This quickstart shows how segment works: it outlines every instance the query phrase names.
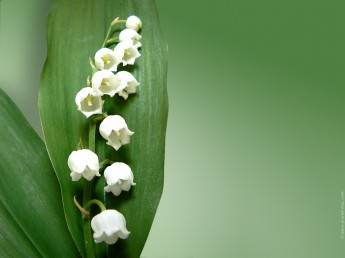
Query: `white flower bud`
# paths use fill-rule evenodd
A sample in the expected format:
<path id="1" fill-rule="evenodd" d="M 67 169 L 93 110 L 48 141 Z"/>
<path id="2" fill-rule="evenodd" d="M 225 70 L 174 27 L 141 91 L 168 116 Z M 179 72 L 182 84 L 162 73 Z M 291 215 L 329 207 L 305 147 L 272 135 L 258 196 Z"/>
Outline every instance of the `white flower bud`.
<path id="1" fill-rule="evenodd" d="M 80 90 L 77 94 L 75 100 L 77 106 L 79 111 L 81 111 L 87 118 L 94 114 L 101 114 L 104 101 L 102 99 L 94 90 L 93 88 L 89 87 L 85 87 Z"/>
<path id="2" fill-rule="evenodd" d="M 106 192 L 111 192 L 116 196 L 120 195 L 121 191 L 129 191 L 131 187 L 135 185 L 136 184 L 132 181 L 134 180 L 133 172 L 132 172 L 130 167 L 126 164 L 121 162 L 116 162 L 109 166 L 107 167 L 104 172 L 104 176 L 106 181 L 108 185 L 104 188 Z"/>
<path id="3" fill-rule="evenodd" d="M 105 242 L 108 244 L 113 244 L 117 242 L 118 238 L 125 239 L 129 236 L 130 232 L 126 229 L 126 221 L 123 215 L 119 212 L 115 210 L 109 210 L 102 211 L 102 212 L 92 218 L 91 222 L 91 226 L 94 232 L 93 237 L 96 243 Z"/>
<path id="4" fill-rule="evenodd" d="M 142 23 L 140 19 L 136 16 L 131 16 L 127 18 L 126 23 L 126 28 L 132 29 L 138 31 L 141 29 L 142 25 Z"/>
<path id="5" fill-rule="evenodd" d="M 138 32 L 132 29 L 125 29 L 120 32 L 119 37 L 120 42 L 127 41 L 132 41 L 134 47 L 137 48 L 141 47 L 142 45 L 140 41 L 140 39 L 143 37 L 137 33 Z"/>
<path id="6" fill-rule="evenodd" d="M 126 71 L 119 71 L 115 76 L 117 79 L 121 81 L 121 86 L 122 90 L 119 91 L 119 95 L 126 99 L 128 98 L 128 94 L 132 94 L 136 92 L 136 89 L 139 84 L 138 82 L 132 74 Z"/>
<path id="7" fill-rule="evenodd" d="M 114 53 L 115 52 L 110 49 L 106 48 L 102 48 L 98 50 L 95 55 L 95 64 L 98 69 L 103 70 L 117 71 L 117 67 L 121 62 L 122 57 L 121 55 L 119 56 Z M 122 53 L 120 52 L 119 52 L 120 54 Z"/>
<path id="8" fill-rule="evenodd" d="M 136 59 L 137 58 L 141 56 L 139 52 L 136 47 L 135 48 L 132 41 L 123 41 L 119 43 L 118 43 L 114 49 L 115 54 L 122 57 L 122 62 L 125 67 L 128 64 L 133 65 Z"/>
<path id="9" fill-rule="evenodd" d="M 107 70 L 101 70 L 103 71 L 98 71 L 93 75 L 92 80 L 92 86 L 95 91 L 98 95 L 102 95 L 105 94 L 111 96 L 112 98 L 115 94 L 123 89 L 123 87 L 121 87 L 121 82 L 111 71 Z"/>
<path id="10" fill-rule="evenodd" d="M 121 146 L 129 143 L 130 141 L 130 136 L 134 134 L 135 133 L 129 130 L 125 121 L 121 116 L 117 115 L 112 115 L 107 117 L 101 122 L 101 123 L 99 127 L 99 131 L 102 136 L 106 141 L 107 139 L 107 144 L 111 146 L 116 150 L 118 150 Z"/>
<path id="11" fill-rule="evenodd" d="M 83 176 L 86 180 L 90 181 L 91 180 L 96 176 L 100 176 L 99 171 L 99 160 L 97 155 L 91 151 L 87 149 L 83 149 L 81 150 L 73 151 L 69 156 L 68 161 L 68 165 L 71 171 L 70 176 L 72 177 L 72 181 L 77 181 Z"/>

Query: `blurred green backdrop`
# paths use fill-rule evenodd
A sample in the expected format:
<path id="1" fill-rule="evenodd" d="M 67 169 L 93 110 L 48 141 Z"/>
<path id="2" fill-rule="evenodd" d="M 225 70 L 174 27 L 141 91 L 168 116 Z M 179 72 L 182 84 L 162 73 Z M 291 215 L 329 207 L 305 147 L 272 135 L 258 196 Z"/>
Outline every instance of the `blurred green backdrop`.
<path id="1" fill-rule="evenodd" d="M 345 82 L 345 1 L 293 0 L 289 1 L 257 0 L 169 1 L 157 0 L 161 21 L 169 46 L 169 88 L 170 108 L 167 137 L 165 187 L 158 213 L 142 256 L 149 258 L 187 257 L 284 258 L 340 258 L 345 256 L 345 243 L 341 230 L 342 192 L 345 192 L 344 156 L 345 150 L 344 88 Z M 46 54 L 44 24 L 51 0 L 2 0 L 1 5 L 1 69 L 0 85 L 18 105 L 37 131 L 41 133 L 37 107 L 37 93 L 40 74 Z"/>

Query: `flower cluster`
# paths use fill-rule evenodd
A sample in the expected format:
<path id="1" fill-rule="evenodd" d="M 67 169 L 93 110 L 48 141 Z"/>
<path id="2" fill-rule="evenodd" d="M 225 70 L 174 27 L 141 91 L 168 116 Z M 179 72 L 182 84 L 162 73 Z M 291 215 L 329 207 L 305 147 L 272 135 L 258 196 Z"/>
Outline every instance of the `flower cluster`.
<path id="1" fill-rule="evenodd" d="M 141 56 L 138 49 L 142 46 L 140 41 L 142 37 L 138 32 L 141 28 L 142 24 L 139 18 L 135 16 L 131 16 L 124 20 L 119 20 L 117 17 L 111 24 L 106 38 L 101 49 L 96 52 L 94 57 L 90 62 L 93 72 L 93 74 L 88 86 L 81 89 L 77 94 L 75 100 L 78 110 L 84 114 L 86 118 L 96 115 L 101 115 L 102 119 L 99 128 L 99 132 L 106 141 L 108 145 L 112 146 L 117 152 L 122 146 L 130 143 L 130 138 L 133 133 L 128 127 L 124 118 L 118 115 L 108 115 L 102 112 L 104 103 L 103 96 L 106 95 L 113 97 L 117 94 L 126 100 L 130 94 L 136 93 L 139 83 L 132 74 L 124 70 L 120 71 L 121 67 L 134 64 L 137 58 Z M 124 239 L 128 237 L 129 233 L 126 228 L 126 222 L 124 216 L 116 210 L 105 210 L 92 218 L 91 225 L 94 231 L 94 238 L 96 243 L 104 241 L 108 244 L 114 244 L 118 238 Z M 68 159 L 68 165 L 71 171 L 70 175 L 73 181 L 79 181 L 82 177 L 86 180 L 90 181 L 95 177 L 100 177 L 101 164 L 97 155 L 94 151 L 82 148 L 71 153 Z M 133 173 L 130 167 L 126 164 L 122 162 L 116 162 L 105 168 L 104 174 L 105 180 L 107 184 L 104 189 L 106 192 L 110 192 L 117 196 L 123 191 L 129 191 L 131 187 L 135 185 Z M 126 28 L 121 31 L 117 37 L 110 38 L 112 27 L 121 22 L 126 23 Z M 115 45 L 115 47 L 109 49 L 108 45 Z"/>
<path id="2" fill-rule="evenodd" d="M 87 118 L 95 114 L 102 114 L 102 111 L 104 102 L 101 97 L 104 95 L 108 95 L 112 97 L 117 94 L 127 100 L 129 94 L 134 94 L 139 83 L 132 74 L 126 71 L 118 71 L 118 66 L 121 64 L 125 66 L 134 64 L 136 59 L 141 56 L 138 50 L 141 46 L 140 38 L 142 38 L 137 31 L 141 28 L 141 21 L 136 16 L 130 16 L 127 20 L 126 24 L 127 28 L 121 31 L 118 38 L 113 38 L 114 39 L 118 39 L 119 42 L 114 49 L 103 47 L 97 51 L 94 57 L 94 66 L 98 70 L 93 74 L 90 87 L 86 87 L 80 90 L 76 96 L 75 101 L 79 111 L 81 111 Z M 112 43 L 112 39 L 108 40 Z"/>

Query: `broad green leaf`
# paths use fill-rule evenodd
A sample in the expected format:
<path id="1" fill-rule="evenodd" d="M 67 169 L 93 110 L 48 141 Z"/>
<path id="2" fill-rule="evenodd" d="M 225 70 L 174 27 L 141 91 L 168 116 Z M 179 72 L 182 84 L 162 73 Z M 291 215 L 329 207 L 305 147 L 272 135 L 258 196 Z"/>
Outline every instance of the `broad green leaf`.
<path id="1" fill-rule="evenodd" d="M 64 216 L 59 185 L 44 144 L 14 104 L 0 88 L 0 170 L 1 175 L 0 186 L 0 257 L 59 257 L 63 256 L 70 257 L 78 257 L 78 251 L 68 230 Z"/>
<path id="2" fill-rule="evenodd" d="M 106 144 L 97 131 L 96 152 L 101 160 L 106 158 L 125 162 L 132 168 L 137 185 L 128 192 L 124 192 L 118 197 L 104 193 L 104 178 L 96 179 L 97 191 L 93 193 L 93 198 L 106 199 L 107 208 L 115 208 L 123 214 L 127 221 L 127 227 L 131 233 L 128 239 L 119 241 L 114 245 L 109 246 L 108 255 L 112 257 L 139 257 L 148 235 L 161 196 L 163 185 L 164 154 L 165 136 L 168 108 L 166 82 L 167 70 L 167 47 L 160 28 L 157 11 L 153 0 L 55 0 L 47 21 L 48 54 L 41 79 L 39 102 L 41 120 L 48 151 L 61 184 L 66 220 L 79 249 L 84 253 L 81 215 L 73 203 L 73 195 L 81 202 L 84 179 L 76 183 L 71 181 L 67 160 L 70 153 L 75 150 L 81 136 L 86 147 L 87 145 L 88 120 L 77 110 L 74 100 L 77 93 L 81 88 L 86 87 L 86 78 L 92 74 L 88 59 L 100 49 L 107 32 L 109 24 L 117 17 L 124 19 L 131 15 L 136 15 L 143 21 L 143 27 L 141 31 L 143 45 L 140 51 L 141 55 L 134 66 L 119 67 L 133 73 L 140 83 L 138 92 L 129 96 L 125 102 L 121 97 L 105 98 L 106 104 L 104 110 L 111 114 L 118 114 L 124 117 L 130 130 L 135 132 L 129 145 L 124 146 L 117 152 Z M 99 245 L 98 256 L 105 256 L 107 251 L 105 245 Z"/>

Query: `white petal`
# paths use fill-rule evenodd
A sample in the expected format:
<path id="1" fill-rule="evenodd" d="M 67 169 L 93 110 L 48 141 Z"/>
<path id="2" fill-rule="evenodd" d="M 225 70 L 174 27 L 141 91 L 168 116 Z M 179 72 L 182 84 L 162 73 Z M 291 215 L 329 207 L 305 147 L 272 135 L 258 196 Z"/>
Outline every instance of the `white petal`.
<path id="1" fill-rule="evenodd" d="M 118 92 L 123 89 L 120 79 L 114 75 L 111 71 L 107 70 L 101 70 L 103 71 L 98 71 L 93 75 L 92 80 L 92 86 L 96 92 L 100 95 L 106 94 L 112 97 Z"/>
<path id="2" fill-rule="evenodd" d="M 109 185 L 105 187 L 105 191 L 108 192 L 112 191 L 111 192 L 116 196 L 119 196 L 122 190 L 120 186 L 117 184 L 113 184 L 115 185 Z"/>
<path id="3" fill-rule="evenodd" d="M 112 185 L 117 183 L 119 179 L 124 180 L 133 180 L 133 174 L 130 167 L 126 164 L 122 162 L 116 162 L 109 166 L 105 169 L 104 174 L 106 181 L 108 185 Z"/>
<path id="4" fill-rule="evenodd" d="M 127 93 L 132 94 L 136 92 L 137 86 L 139 86 L 139 83 L 136 81 L 132 81 L 131 83 L 130 81 L 125 89 L 127 92 Z"/>
<path id="5" fill-rule="evenodd" d="M 86 98 L 90 92 L 90 88 L 92 92 L 92 88 L 88 87 L 84 87 L 86 88 L 82 88 L 77 94 L 75 100 L 75 102 L 78 107 L 78 109 L 80 109 L 80 105 L 82 100 Z"/>
<path id="6" fill-rule="evenodd" d="M 117 73 L 116 74 L 115 76 L 120 80 L 122 81 L 120 82 L 126 82 L 126 83 L 134 81 L 136 81 L 135 77 L 130 73 L 126 71 L 121 71 Z"/>
<path id="7" fill-rule="evenodd" d="M 137 30 L 135 31 L 139 31 L 142 26 L 142 23 L 140 19 L 136 16 L 131 16 L 127 18 L 126 23 L 126 27 L 132 29 Z"/>
<path id="8" fill-rule="evenodd" d="M 123 58 L 125 53 L 125 49 L 123 43 L 122 45 L 120 41 L 119 45 L 118 43 L 114 49 L 114 51 L 115 55 L 119 57 L 121 61 L 119 62 L 121 62 Z"/>
<path id="9" fill-rule="evenodd" d="M 126 164 L 121 162 L 116 162 L 109 166 L 108 166 L 104 172 L 104 176 L 108 185 L 108 186 L 104 187 L 107 192 L 111 191 L 115 196 L 118 196 L 121 192 L 121 190 L 128 191 L 130 190 L 131 186 L 136 185 L 133 181 L 134 177 L 130 167 Z"/>
<path id="10" fill-rule="evenodd" d="M 117 184 L 118 180 L 120 179 L 117 175 L 116 171 L 114 171 L 114 169 L 110 166 L 108 166 L 104 171 L 104 176 L 107 183 L 107 185 L 112 185 Z"/>
<path id="11" fill-rule="evenodd" d="M 104 243 L 105 241 L 108 245 L 112 244 L 115 244 L 117 241 L 119 237 L 115 234 L 113 234 L 109 236 L 107 235 L 104 236 Z"/>
<path id="12" fill-rule="evenodd" d="M 139 84 L 138 82 L 132 74 L 126 71 L 120 71 L 115 75 L 121 82 L 123 90 L 118 92 L 119 96 L 121 96 L 125 99 L 127 99 L 128 95 L 128 94 L 132 94 L 136 92 L 136 89 Z"/>
<path id="13" fill-rule="evenodd" d="M 100 125 L 99 130 L 99 131 L 103 138 L 107 140 L 107 144 L 110 145 L 117 150 L 121 147 L 121 145 L 129 143 L 129 136 L 133 134 L 127 127 L 127 125 L 124 119 L 120 116 L 116 115 L 112 115 L 105 118 Z"/>
<path id="14" fill-rule="evenodd" d="M 142 36 L 138 34 L 136 30 L 130 29 L 127 28 L 127 29 L 122 30 L 119 35 L 119 39 L 122 43 L 122 41 L 131 40 L 134 38 L 137 40 L 139 40 L 143 37 Z"/>
<path id="15" fill-rule="evenodd" d="M 119 92 L 119 96 L 123 97 L 125 100 L 128 98 L 128 93 L 125 91 L 123 90 Z"/>
<path id="16" fill-rule="evenodd" d="M 83 150 L 74 151 L 71 153 L 68 159 L 68 165 L 72 172 L 70 175 L 71 175 L 73 181 L 77 181 L 78 180 L 83 176 L 86 180 L 91 180 L 95 175 L 100 176 L 99 171 L 99 163 L 98 156 L 94 153 L 91 151 L 87 149 L 81 149 Z"/>
<path id="17" fill-rule="evenodd" d="M 87 164 L 83 157 L 83 153 L 79 151 L 73 151 L 69 156 L 68 161 L 68 165 L 71 171 L 82 174 L 81 173 L 86 169 Z"/>
<path id="18" fill-rule="evenodd" d="M 122 145 L 129 144 L 130 142 L 130 136 L 134 134 L 134 132 L 132 132 L 127 128 L 123 128 L 119 131 L 120 133 L 119 139 Z"/>
<path id="19" fill-rule="evenodd" d="M 125 219 L 122 214 L 115 210 L 105 210 L 100 213 L 92 218 L 91 222 L 91 226 L 94 232 L 93 236 L 96 243 L 104 241 L 109 244 L 112 244 L 116 242 L 118 237 L 123 239 L 127 238 L 130 232 L 126 228 L 126 223 Z"/>
<path id="20" fill-rule="evenodd" d="M 118 131 L 123 128 L 127 127 L 127 125 L 125 121 L 121 116 L 117 115 L 111 115 L 107 117 L 101 122 L 99 130 L 101 135 L 104 137 L 105 136 L 109 136 L 113 130 L 116 131 Z"/>
<path id="21" fill-rule="evenodd" d="M 136 47 L 133 46 L 133 42 L 128 40 L 126 41 L 121 42 L 115 47 L 114 52 L 116 53 L 118 52 L 123 54 L 122 62 L 125 67 L 128 64 L 134 65 L 135 59 L 141 56 L 139 52 Z"/>
<path id="22" fill-rule="evenodd" d="M 101 114 L 104 101 L 102 99 L 94 90 L 94 89 L 90 87 L 87 87 L 83 88 L 78 92 L 76 96 L 75 101 L 78 107 L 78 110 L 82 112 L 87 118 L 94 114 Z"/>
<path id="23" fill-rule="evenodd" d="M 95 64 L 97 68 L 101 70 L 106 69 L 112 71 L 116 71 L 117 69 L 118 64 L 121 62 L 122 56 L 117 55 L 115 52 L 110 49 L 106 48 L 102 48 L 96 52 L 95 57 Z"/>
<path id="24" fill-rule="evenodd" d="M 120 148 L 122 144 L 121 143 L 120 138 L 117 131 L 111 131 L 113 132 L 109 135 L 107 144 L 112 146 L 116 151 Z"/>
<path id="25" fill-rule="evenodd" d="M 123 191 L 129 191 L 132 185 L 131 182 L 126 180 L 127 181 L 123 181 L 123 182 L 120 186 Z"/>
<path id="26" fill-rule="evenodd" d="M 87 166 L 92 170 L 99 170 L 99 161 L 98 157 L 95 153 L 90 150 L 86 149 L 81 149 L 83 150 L 80 150 L 83 154 L 84 157 L 83 157 L 86 161 Z"/>
<path id="27" fill-rule="evenodd" d="M 93 179 L 95 175 L 95 171 L 92 170 L 88 168 L 82 173 L 84 174 L 82 174 L 85 179 L 89 181 L 91 181 Z"/>
<path id="28" fill-rule="evenodd" d="M 75 172 L 71 172 L 70 175 L 72 177 L 72 181 L 78 181 L 82 176 L 82 174 Z"/>
<path id="29" fill-rule="evenodd" d="M 133 46 L 136 48 L 137 48 L 141 47 L 140 38 L 141 40 L 142 36 L 138 34 L 136 30 L 130 29 L 125 29 L 120 32 L 119 37 L 120 42 L 127 41 L 132 41 Z"/>
<path id="30" fill-rule="evenodd" d="M 91 164 L 87 166 L 87 167 L 86 171 L 88 168 L 91 172 L 92 171 L 93 174 L 97 176 L 100 176 L 99 171 L 99 165 L 98 160 L 96 164 L 96 160 L 93 164 L 92 161 L 88 161 L 88 164 Z"/>

